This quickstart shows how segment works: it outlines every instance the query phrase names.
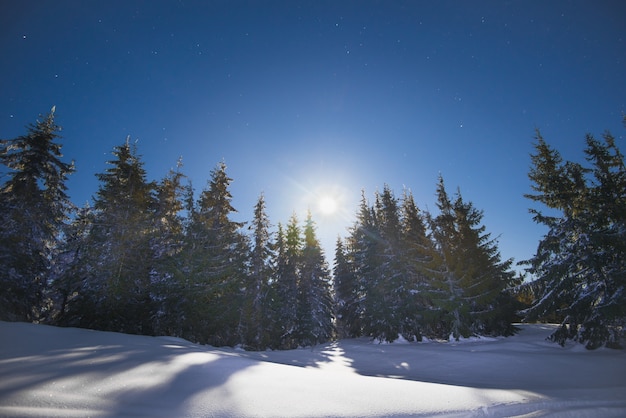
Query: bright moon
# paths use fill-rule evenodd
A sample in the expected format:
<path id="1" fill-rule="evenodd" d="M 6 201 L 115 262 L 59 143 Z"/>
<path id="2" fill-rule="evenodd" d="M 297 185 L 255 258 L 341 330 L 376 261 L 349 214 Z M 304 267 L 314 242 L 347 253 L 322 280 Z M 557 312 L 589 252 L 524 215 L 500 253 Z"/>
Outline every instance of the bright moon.
<path id="1" fill-rule="evenodd" d="M 337 210 L 337 203 L 335 199 L 329 196 L 323 196 L 319 201 L 319 210 L 324 214 L 329 215 L 333 213 Z"/>

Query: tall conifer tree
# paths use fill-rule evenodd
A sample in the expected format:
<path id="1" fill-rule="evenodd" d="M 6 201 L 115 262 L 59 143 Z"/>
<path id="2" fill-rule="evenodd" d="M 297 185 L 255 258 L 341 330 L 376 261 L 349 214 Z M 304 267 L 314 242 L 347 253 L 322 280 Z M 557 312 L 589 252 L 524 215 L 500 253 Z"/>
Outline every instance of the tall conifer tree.
<path id="1" fill-rule="evenodd" d="M 291 290 L 291 278 L 295 278 L 295 272 L 293 269 L 293 264 L 289 262 L 285 232 L 283 224 L 279 222 L 277 226 L 276 239 L 272 246 L 273 252 L 272 263 L 274 269 L 269 288 L 267 309 L 268 307 L 268 319 L 269 323 L 268 330 L 270 348 L 275 349 L 283 348 L 289 328 L 293 326 L 295 315 L 290 313 L 295 295 Z"/>
<path id="2" fill-rule="evenodd" d="M 110 166 L 105 172 L 97 175 L 101 183 L 95 198 L 94 211 L 94 222 L 88 238 L 90 271 L 89 276 L 84 282 L 82 292 L 91 295 L 90 299 L 94 306 L 82 306 L 81 325 L 95 328 L 130 333 L 149 334 L 153 332 L 152 319 L 154 308 L 151 292 L 151 275 L 154 263 L 153 249 L 150 245 L 155 233 L 154 218 L 156 204 L 154 194 L 155 184 L 147 181 L 146 172 L 135 145 L 128 138 L 123 145 L 114 147 L 113 153 L 114 159 L 108 162 Z"/>
<path id="3" fill-rule="evenodd" d="M 514 272 L 510 270 L 512 260 L 501 260 L 496 240 L 491 239 L 490 234 L 485 232 L 486 228 L 482 223 L 483 213 L 474 207 L 472 203 L 464 201 L 459 190 L 454 203 L 459 244 L 463 251 L 462 256 L 457 258 L 463 271 L 460 282 L 463 289 L 463 302 L 468 308 L 471 333 L 475 335 L 511 335 L 516 331 L 512 324 L 514 317 L 512 297 L 506 291 L 514 284 Z M 454 269 L 459 272 L 459 265 Z"/>
<path id="4" fill-rule="evenodd" d="M 421 339 L 422 334 L 432 335 L 432 330 L 428 328 L 433 320 L 431 299 L 432 282 L 438 275 L 434 262 L 437 258 L 432 240 L 427 236 L 425 220 L 415 203 L 413 196 L 409 191 L 404 191 L 401 208 L 401 242 L 400 249 L 406 284 L 407 288 L 402 305 L 402 310 L 400 315 L 403 320 L 402 332 L 406 339 L 416 338 Z"/>
<path id="5" fill-rule="evenodd" d="M 310 211 L 305 221 L 304 234 L 304 242 L 300 264 L 297 297 L 297 331 L 299 345 L 309 346 L 328 341 L 334 336 L 332 288 L 331 277 L 325 257 L 315 233 L 315 227 Z"/>
<path id="6" fill-rule="evenodd" d="M 513 274 L 510 270 L 511 260 L 501 261 L 496 242 L 492 240 L 481 223 L 483 214 L 470 203 L 464 201 L 459 190 L 454 201 L 449 198 L 445 188 L 443 179 L 440 175 L 437 190 L 437 203 L 440 213 L 432 221 L 432 228 L 440 258 L 440 268 L 441 276 L 434 302 L 439 308 L 442 314 L 443 325 L 441 330 L 449 334 L 451 338 L 467 337 L 473 334 L 482 334 L 509 335 L 515 331 L 510 322 L 513 316 L 511 312 L 506 312 L 505 306 L 512 308 L 512 304 L 506 304 L 501 298 L 505 289 L 512 284 Z M 504 321 L 497 320 L 496 316 L 503 316 Z"/>
<path id="7" fill-rule="evenodd" d="M 231 203 L 232 196 L 228 188 L 232 180 L 226 173 L 226 165 L 222 162 L 212 172 L 208 187 L 201 193 L 191 219 L 187 233 L 184 255 L 186 261 L 185 272 L 188 275 L 185 300 L 185 309 L 187 322 L 185 335 L 199 342 L 217 345 L 234 345 L 240 341 L 240 322 L 242 311 L 243 293 L 248 253 L 248 243 L 240 230 L 242 223 L 231 220 L 232 213 L 236 212 Z"/>
<path id="8" fill-rule="evenodd" d="M 350 310 L 350 316 L 358 321 L 355 330 L 360 330 L 360 335 L 366 334 L 366 318 L 369 314 L 366 310 L 366 302 L 368 295 L 368 290 L 373 279 L 379 262 L 377 255 L 379 241 L 378 232 L 376 228 L 374 212 L 370 207 L 364 191 L 362 191 L 360 204 L 355 223 L 348 238 L 348 255 L 350 260 L 353 264 L 353 269 L 355 276 L 355 283 L 354 292 L 348 306 Z"/>
<path id="9" fill-rule="evenodd" d="M 356 276 L 356 284 L 353 308 L 353 316 L 359 320 L 359 327 L 363 335 L 377 336 L 376 332 L 372 332 L 372 322 L 376 320 L 376 312 L 372 308 L 371 297 L 376 294 L 372 291 L 378 282 L 378 271 L 381 265 L 381 239 L 376 221 L 375 212 L 369 205 L 363 191 L 355 224 L 348 239 L 350 252 L 354 267 L 354 272 Z"/>
<path id="10" fill-rule="evenodd" d="M 333 278 L 337 327 L 337 331 L 340 338 L 349 338 L 361 336 L 361 321 L 359 309 L 359 286 L 354 269 L 354 263 L 351 261 L 352 255 L 349 248 L 346 248 L 342 239 L 338 238 L 336 242 L 333 274 Z"/>
<path id="11" fill-rule="evenodd" d="M 570 340 L 581 342 L 591 349 L 603 346 L 618 346 L 626 323 L 626 174 L 624 158 L 610 133 L 604 133 L 603 142 L 598 141 L 591 135 L 587 135 L 586 158 L 592 167 L 584 167 L 579 163 L 563 161 L 558 151 L 549 146 L 537 130 L 535 152 L 531 157 L 533 165 L 529 174 L 535 194 L 526 194 L 527 198 L 543 204 L 553 212 L 550 216 L 532 208 L 535 221 L 548 227 L 549 231 L 540 242 L 535 255 L 529 262 L 530 270 L 541 284 L 537 288 L 542 290 L 538 300 L 528 311 L 526 320 L 534 320 L 554 314 L 563 319 L 561 326 L 550 338 L 561 345 Z"/>
<path id="12" fill-rule="evenodd" d="M 273 267 L 272 263 L 273 255 L 270 229 L 270 222 L 266 212 L 265 200 L 263 194 L 259 198 L 254 209 L 254 218 L 251 226 L 252 230 L 252 248 L 250 256 L 250 268 L 246 288 L 244 317 L 242 321 L 244 325 L 244 332 L 243 339 L 246 346 L 252 349 L 260 350 L 268 347 L 270 343 L 271 310 L 270 312 L 271 300 L 270 287 L 273 276 Z"/>
<path id="13" fill-rule="evenodd" d="M 182 214 L 185 207 L 184 201 L 187 189 L 183 182 L 185 176 L 180 170 L 183 161 L 179 160 L 176 170 L 171 170 L 156 186 L 156 205 L 153 219 L 155 231 L 150 243 L 153 252 L 154 262 L 151 274 L 152 293 L 155 300 L 155 309 L 154 322 L 155 332 L 166 335 L 182 335 L 180 325 L 184 317 L 181 294 L 184 283 L 183 261 L 182 252 L 184 241 L 184 218 Z"/>
<path id="14" fill-rule="evenodd" d="M 364 325 L 367 335 L 380 340 L 393 341 L 397 339 L 398 335 L 403 333 L 403 323 L 405 318 L 402 317 L 403 306 L 408 296 L 408 285 L 404 271 L 401 246 L 401 231 L 399 215 L 398 202 L 388 185 L 385 185 L 382 193 L 377 193 L 373 211 L 375 222 L 375 236 L 373 260 L 375 260 L 372 273 L 366 282 L 365 317 Z"/>
<path id="15" fill-rule="evenodd" d="M 11 320 L 36 320 L 40 318 L 44 295 L 59 242 L 60 231 L 73 207 L 66 193 L 66 179 L 74 170 L 73 163 L 62 162 L 61 145 L 57 142 L 61 128 L 55 122 L 55 106 L 49 114 L 41 120 L 27 126 L 27 134 L 11 140 L 0 140 L 0 163 L 8 169 L 8 179 L 0 187 L 0 319 Z"/>
<path id="16" fill-rule="evenodd" d="M 279 347 L 286 349 L 294 348 L 299 345 L 297 324 L 298 316 L 297 303 L 300 274 L 300 262 L 302 254 L 302 234 L 295 212 L 289 220 L 284 233 L 279 228 L 277 259 L 277 271 L 275 287 L 276 300 L 275 309 L 275 322 L 279 330 Z"/>

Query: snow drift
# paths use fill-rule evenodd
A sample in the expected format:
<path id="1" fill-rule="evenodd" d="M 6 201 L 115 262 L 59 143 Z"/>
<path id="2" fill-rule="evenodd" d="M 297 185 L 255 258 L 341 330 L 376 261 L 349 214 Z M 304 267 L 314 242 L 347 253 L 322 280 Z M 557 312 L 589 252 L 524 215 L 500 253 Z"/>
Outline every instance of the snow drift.
<path id="1" fill-rule="evenodd" d="M 577 345 L 562 347 L 544 341 L 554 328 L 548 325 L 522 325 L 521 333 L 511 338 L 479 339 L 457 343 L 430 343 L 378 344 L 365 339 L 346 340 L 310 348 L 277 352 L 250 352 L 201 346 L 176 338 L 139 336 L 19 323 L 0 322 L 0 416 L 25 417 L 43 416 L 56 417 L 88 416 L 97 417 L 130 416 L 170 417 L 295 417 L 454 416 L 626 416 L 626 352 L 604 349 L 589 351 Z"/>

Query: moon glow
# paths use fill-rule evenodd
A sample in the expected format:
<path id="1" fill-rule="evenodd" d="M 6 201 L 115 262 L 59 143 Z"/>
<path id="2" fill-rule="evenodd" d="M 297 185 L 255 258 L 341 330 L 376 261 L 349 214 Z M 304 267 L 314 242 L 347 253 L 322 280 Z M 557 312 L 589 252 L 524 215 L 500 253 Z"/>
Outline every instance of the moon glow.
<path id="1" fill-rule="evenodd" d="M 336 212 L 338 206 L 337 202 L 333 197 L 329 196 L 323 196 L 319 199 L 318 206 L 320 212 L 326 215 L 330 215 Z"/>

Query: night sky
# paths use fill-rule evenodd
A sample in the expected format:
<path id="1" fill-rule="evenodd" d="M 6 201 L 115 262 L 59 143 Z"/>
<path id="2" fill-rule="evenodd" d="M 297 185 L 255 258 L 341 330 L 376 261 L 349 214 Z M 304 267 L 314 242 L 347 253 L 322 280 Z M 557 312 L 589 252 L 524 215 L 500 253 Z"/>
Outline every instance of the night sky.
<path id="1" fill-rule="evenodd" d="M 420 208 L 434 211 L 437 176 L 441 173 L 451 194 L 459 187 L 463 196 L 484 211 L 484 225 L 499 240 L 502 257 L 520 260 L 531 257 L 544 230 L 533 222 L 528 210 L 532 205 L 522 194 L 531 192 L 528 174 L 535 128 L 568 159 L 582 160 L 585 133 L 613 132 L 622 151 L 626 151 L 622 115 L 626 110 L 626 1 L 281 1 L 88 1 L 0 0 L 0 138 L 13 138 L 26 133 L 24 126 L 56 106 L 56 120 L 63 128 L 63 151 L 67 161 L 75 160 L 77 171 L 68 182 L 70 197 L 79 206 L 90 200 L 100 186 L 94 174 L 104 172 L 114 146 L 123 144 L 128 135 L 136 142 L 150 179 L 162 179 L 182 155 L 184 171 L 198 192 L 206 186 L 211 171 L 221 161 L 227 163 L 237 220 L 251 221 L 256 198 L 264 192 L 271 223 L 286 222 L 294 210 L 302 221 L 310 207 L 328 258 L 332 261 L 335 241 L 354 221 L 363 188 L 370 199 L 387 183 L 400 198 L 404 188 L 411 189 Z M 317 204 L 326 194 L 337 202 L 338 211 L 322 214 Z"/>

